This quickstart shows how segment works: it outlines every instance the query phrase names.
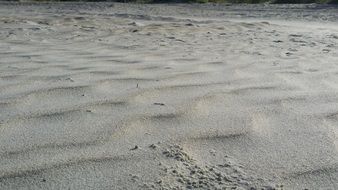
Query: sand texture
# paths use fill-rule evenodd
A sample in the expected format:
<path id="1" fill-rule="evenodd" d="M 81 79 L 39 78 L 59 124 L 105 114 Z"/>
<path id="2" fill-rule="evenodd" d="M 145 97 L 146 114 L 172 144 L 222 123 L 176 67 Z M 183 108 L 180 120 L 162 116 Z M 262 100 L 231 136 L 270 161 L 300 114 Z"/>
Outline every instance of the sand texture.
<path id="1" fill-rule="evenodd" d="M 338 189 L 338 24 L 338 8 L 314 5 L 264 5 L 248 6 L 186 5 L 146 5 L 107 3 L 87 3 L 23 4 L 2 2 L 0 6 L 0 189 L 221 189 Z"/>

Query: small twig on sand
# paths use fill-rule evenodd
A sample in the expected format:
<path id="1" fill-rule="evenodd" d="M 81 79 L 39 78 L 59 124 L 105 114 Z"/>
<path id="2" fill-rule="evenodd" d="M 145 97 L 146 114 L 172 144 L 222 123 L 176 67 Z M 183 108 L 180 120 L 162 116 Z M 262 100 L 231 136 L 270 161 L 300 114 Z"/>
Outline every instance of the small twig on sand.
<path id="1" fill-rule="evenodd" d="M 163 103 L 154 103 L 154 105 L 165 106 L 165 104 Z"/>

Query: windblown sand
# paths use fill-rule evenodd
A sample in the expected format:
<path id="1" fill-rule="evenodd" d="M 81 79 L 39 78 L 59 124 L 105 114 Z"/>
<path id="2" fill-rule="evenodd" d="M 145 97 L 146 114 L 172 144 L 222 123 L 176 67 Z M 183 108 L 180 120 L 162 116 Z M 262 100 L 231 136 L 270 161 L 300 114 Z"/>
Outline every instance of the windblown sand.
<path id="1" fill-rule="evenodd" d="M 268 6 L 164 5 L 140 5 L 108 3 L 74 3 L 34 4 L 0 3 L 0 189 L 223 189 L 251 189 L 338 189 L 338 25 L 334 22 L 338 16 L 338 8 L 313 5 Z"/>

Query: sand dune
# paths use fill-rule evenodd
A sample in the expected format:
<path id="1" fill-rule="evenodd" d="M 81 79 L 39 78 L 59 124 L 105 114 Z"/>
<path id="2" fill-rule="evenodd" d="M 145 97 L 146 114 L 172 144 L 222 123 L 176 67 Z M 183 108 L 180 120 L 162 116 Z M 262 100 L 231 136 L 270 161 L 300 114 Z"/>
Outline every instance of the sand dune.
<path id="1" fill-rule="evenodd" d="M 184 5 L 148 5 L 105 3 L 27 3 L 23 4 L 2 2 L 0 9 L 0 189 L 232 189 L 338 189 L 338 87 L 337 83 L 338 39 L 338 26 L 333 22 L 337 17 L 336 8 L 316 5 L 248 5 L 244 6 Z"/>

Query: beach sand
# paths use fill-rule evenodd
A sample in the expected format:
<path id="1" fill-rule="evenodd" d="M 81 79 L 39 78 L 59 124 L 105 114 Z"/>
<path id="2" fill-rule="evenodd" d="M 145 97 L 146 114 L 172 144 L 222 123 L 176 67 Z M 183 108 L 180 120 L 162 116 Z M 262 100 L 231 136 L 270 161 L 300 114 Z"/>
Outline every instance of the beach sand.
<path id="1" fill-rule="evenodd" d="M 338 25 L 334 22 L 338 17 L 337 8 L 317 5 L 195 5 L 173 4 L 147 5 L 108 3 L 2 3 L 0 5 L 0 189 L 228 189 L 338 189 Z"/>

